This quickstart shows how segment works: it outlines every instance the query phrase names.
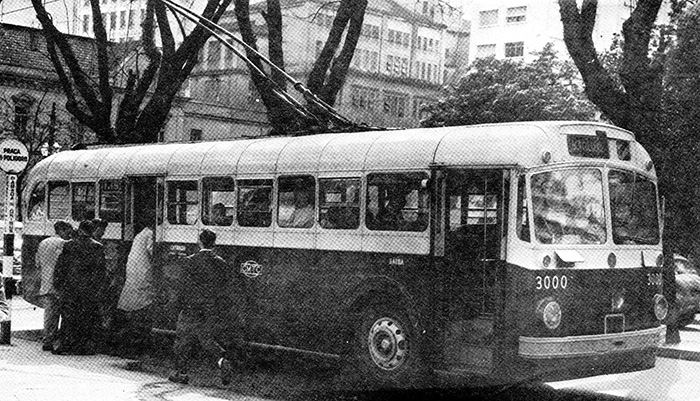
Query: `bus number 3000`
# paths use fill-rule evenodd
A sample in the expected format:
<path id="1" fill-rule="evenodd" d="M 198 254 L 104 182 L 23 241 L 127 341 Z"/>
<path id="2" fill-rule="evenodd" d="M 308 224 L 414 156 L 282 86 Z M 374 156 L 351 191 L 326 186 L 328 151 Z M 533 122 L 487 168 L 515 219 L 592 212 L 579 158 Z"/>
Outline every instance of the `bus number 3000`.
<path id="1" fill-rule="evenodd" d="M 560 277 L 558 276 L 549 277 L 551 276 L 536 276 L 536 290 L 547 289 L 566 289 L 568 282 L 568 277 L 564 275 Z"/>

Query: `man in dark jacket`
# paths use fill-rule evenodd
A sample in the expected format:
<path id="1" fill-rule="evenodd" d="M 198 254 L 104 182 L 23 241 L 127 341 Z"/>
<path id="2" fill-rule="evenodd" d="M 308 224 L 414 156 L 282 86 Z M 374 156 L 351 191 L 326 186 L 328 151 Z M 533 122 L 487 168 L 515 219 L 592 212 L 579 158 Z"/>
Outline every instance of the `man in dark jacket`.
<path id="1" fill-rule="evenodd" d="M 63 354 L 77 354 L 90 355 L 96 352 L 98 329 L 100 322 L 100 315 L 101 295 L 105 285 L 106 270 L 105 256 L 103 246 L 92 238 L 93 230 L 93 225 L 91 221 L 82 221 L 79 226 L 76 238 L 66 242 L 56 264 L 54 275 L 54 285 L 59 294 L 62 323 L 60 328 L 58 345 L 54 349 L 54 353 Z"/>
<path id="2" fill-rule="evenodd" d="M 213 250 L 217 235 L 211 230 L 205 229 L 199 234 L 200 252 L 186 257 L 180 281 L 182 285 L 178 295 L 178 302 L 180 309 L 176 329 L 176 340 L 174 346 L 174 351 L 176 359 L 176 371 L 169 377 L 170 381 L 187 384 L 189 380 L 188 371 L 189 359 L 193 357 L 197 343 L 212 357 L 216 358 L 217 364 L 220 370 L 222 385 L 230 384 L 231 366 L 229 361 L 224 358 L 225 352 L 219 342 L 225 328 L 222 316 L 230 305 L 230 301 L 226 290 L 230 268 L 223 258 L 216 255 Z"/>

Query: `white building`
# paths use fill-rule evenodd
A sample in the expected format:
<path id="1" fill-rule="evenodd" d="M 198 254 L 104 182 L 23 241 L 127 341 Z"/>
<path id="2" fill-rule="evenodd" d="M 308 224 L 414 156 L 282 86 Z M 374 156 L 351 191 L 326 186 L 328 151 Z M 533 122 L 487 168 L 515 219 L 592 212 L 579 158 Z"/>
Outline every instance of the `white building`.
<path id="1" fill-rule="evenodd" d="M 499 59 L 509 58 L 530 61 L 535 57 L 531 53 L 541 51 L 546 43 L 553 43 L 560 57 L 569 57 L 563 38 L 563 27 L 557 0 L 469 0 L 468 5 L 467 17 L 471 22 L 471 34 L 469 56 L 469 64 L 477 58 L 493 56 Z M 621 33 L 623 23 L 630 15 L 636 5 L 636 0 L 599 0 L 593 37 L 596 49 L 601 52 L 611 45 L 614 34 Z M 663 21 L 668 21 L 668 0 L 665 0 L 658 17 Z"/>

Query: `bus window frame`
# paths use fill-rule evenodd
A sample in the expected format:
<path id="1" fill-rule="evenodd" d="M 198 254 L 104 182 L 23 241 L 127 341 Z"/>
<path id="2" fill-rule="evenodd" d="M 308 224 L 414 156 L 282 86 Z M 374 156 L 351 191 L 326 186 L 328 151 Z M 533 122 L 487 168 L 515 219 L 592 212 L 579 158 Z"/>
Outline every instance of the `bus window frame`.
<path id="1" fill-rule="evenodd" d="M 318 218 L 318 184 L 316 176 L 309 174 L 300 174 L 298 175 L 281 175 L 276 178 L 277 184 L 275 192 L 276 197 L 275 204 L 276 213 L 275 214 L 275 220 L 277 227 L 281 228 L 300 229 L 310 229 L 314 227 Z M 312 196 L 310 203 L 312 207 L 312 217 L 302 225 L 293 225 L 293 215 L 297 210 L 301 210 L 305 209 L 294 207 L 289 217 L 290 225 L 284 224 L 280 217 L 282 197 L 282 185 L 292 185 L 292 197 L 296 192 L 297 186 L 299 182 L 306 184 L 312 181 L 313 185 L 313 192 L 309 191 L 309 187 L 303 187 L 301 192 Z M 295 199 L 292 199 L 292 206 L 295 202 Z M 285 182 L 289 179 L 289 183 Z M 309 202 L 308 197 L 306 202 Z"/>
<path id="2" fill-rule="evenodd" d="M 30 221 L 43 221 L 47 218 L 48 214 L 48 185 L 46 181 L 42 180 L 38 180 L 32 188 L 29 197 L 27 204 L 27 209 L 26 218 Z M 35 204 L 32 199 L 35 199 L 35 193 L 40 185 L 42 188 L 42 196 L 41 211 L 40 215 L 35 218 L 32 217 L 32 209 Z"/>
<path id="3" fill-rule="evenodd" d="M 130 208 L 125 207 L 124 196 L 126 189 L 126 181 L 122 178 L 105 178 L 97 181 L 97 207 L 96 211 L 99 218 L 105 220 L 110 223 L 122 224 L 124 219 L 124 215 L 128 210 L 130 213 Z M 117 203 L 120 209 L 118 211 L 104 210 L 106 212 L 103 216 L 103 183 L 109 183 L 118 183 L 119 187 L 119 191 L 117 193 Z"/>
<path id="4" fill-rule="evenodd" d="M 317 198 L 317 208 L 318 222 L 320 227 L 325 230 L 342 230 L 347 231 L 358 230 L 362 225 L 363 215 L 362 211 L 363 207 L 362 200 L 364 194 L 362 177 L 354 176 L 348 176 L 344 177 L 319 177 L 317 180 L 318 193 Z M 350 227 L 329 227 L 324 224 L 324 219 L 323 206 L 326 202 L 322 201 L 321 197 L 323 184 L 332 181 L 354 181 L 357 185 L 356 199 L 357 216 L 353 216 L 356 220 L 354 226 Z M 347 209 L 355 206 L 335 206 L 337 208 Z M 345 189 L 347 190 L 350 187 L 346 185 Z M 333 206 L 325 208 L 330 210 Z M 343 204 L 347 204 L 349 202 L 342 202 Z M 328 213 L 327 209 L 326 214 Z"/>
<path id="5" fill-rule="evenodd" d="M 230 176 L 205 176 L 201 178 L 200 203 L 200 214 L 199 218 L 204 226 L 213 227 L 231 227 L 236 220 L 237 212 L 237 195 L 238 187 L 235 179 Z M 225 214 L 225 219 L 231 218 L 229 224 L 216 224 L 212 221 L 210 221 L 210 214 L 212 213 L 205 214 L 205 209 L 211 209 L 214 205 L 209 205 L 212 196 L 206 196 L 206 190 L 209 180 L 216 182 L 217 181 L 230 180 L 233 187 L 232 191 L 234 199 L 233 205 L 231 207 L 233 214 L 229 216 Z M 215 191 L 208 191 L 209 195 Z M 217 191 L 221 193 L 225 191 Z M 205 200 L 209 200 L 206 203 Z"/>
<path id="6" fill-rule="evenodd" d="M 270 228 L 275 215 L 276 191 L 276 180 L 270 177 L 238 177 L 235 178 L 236 194 L 236 203 L 235 208 L 236 212 L 234 220 L 237 227 L 246 228 Z M 267 211 L 263 211 L 255 209 L 251 210 L 241 207 L 241 190 L 242 188 L 269 189 Z M 242 217 L 241 216 L 242 213 L 251 213 L 255 218 L 256 222 L 262 222 L 262 224 L 241 224 Z"/>
<path id="7" fill-rule="evenodd" d="M 98 216 L 97 203 L 97 198 L 98 194 L 97 190 L 96 181 L 79 181 L 75 182 L 71 182 L 70 187 L 70 218 L 74 221 L 92 220 Z M 76 195 L 76 187 L 80 187 L 82 186 L 89 187 L 90 184 L 93 190 L 92 213 L 92 217 L 76 216 L 76 211 L 75 207 L 77 206 L 75 197 Z M 81 202 L 83 201 L 77 203 L 82 204 L 89 205 L 89 202 Z M 88 196 L 87 191 L 85 196 Z M 83 209 L 83 214 L 85 211 Z"/>
<path id="8" fill-rule="evenodd" d="M 68 180 L 51 180 L 47 182 L 47 191 L 46 200 L 47 210 L 46 212 L 47 220 L 62 220 L 71 218 L 72 210 L 71 199 L 72 195 L 71 190 L 71 182 Z M 67 202 L 66 213 L 62 216 L 52 216 L 51 197 L 52 184 L 56 183 L 63 183 L 67 184 L 68 189 L 66 194 Z"/>
<path id="9" fill-rule="evenodd" d="M 166 216 L 165 220 L 169 225 L 176 226 L 196 226 L 200 220 L 201 214 L 201 179 L 192 179 L 191 177 L 183 178 L 181 179 L 165 179 L 165 210 Z M 197 193 L 195 197 L 195 202 L 188 202 L 186 198 L 184 202 L 177 201 L 172 203 L 170 199 L 171 189 L 173 185 L 185 183 L 194 183 L 196 188 Z M 184 222 L 179 222 L 179 219 L 175 219 L 175 222 L 171 221 L 171 205 L 185 205 Z M 190 223 L 187 222 L 188 210 L 190 205 L 194 206 L 196 210 L 193 214 L 196 218 Z M 177 209 L 174 210 L 177 214 Z"/>

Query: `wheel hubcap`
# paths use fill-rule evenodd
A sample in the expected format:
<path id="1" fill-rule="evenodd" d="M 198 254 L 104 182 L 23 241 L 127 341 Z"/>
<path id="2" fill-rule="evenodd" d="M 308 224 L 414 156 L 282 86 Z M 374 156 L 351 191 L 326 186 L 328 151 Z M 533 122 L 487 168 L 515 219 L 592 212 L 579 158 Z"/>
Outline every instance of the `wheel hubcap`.
<path id="1" fill-rule="evenodd" d="M 370 355 L 374 363 L 380 368 L 386 370 L 391 370 L 395 369 L 403 364 L 408 353 L 407 340 L 404 329 L 392 318 L 383 317 L 375 321 L 369 332 L 368 339 L 368 344 Z"/>

